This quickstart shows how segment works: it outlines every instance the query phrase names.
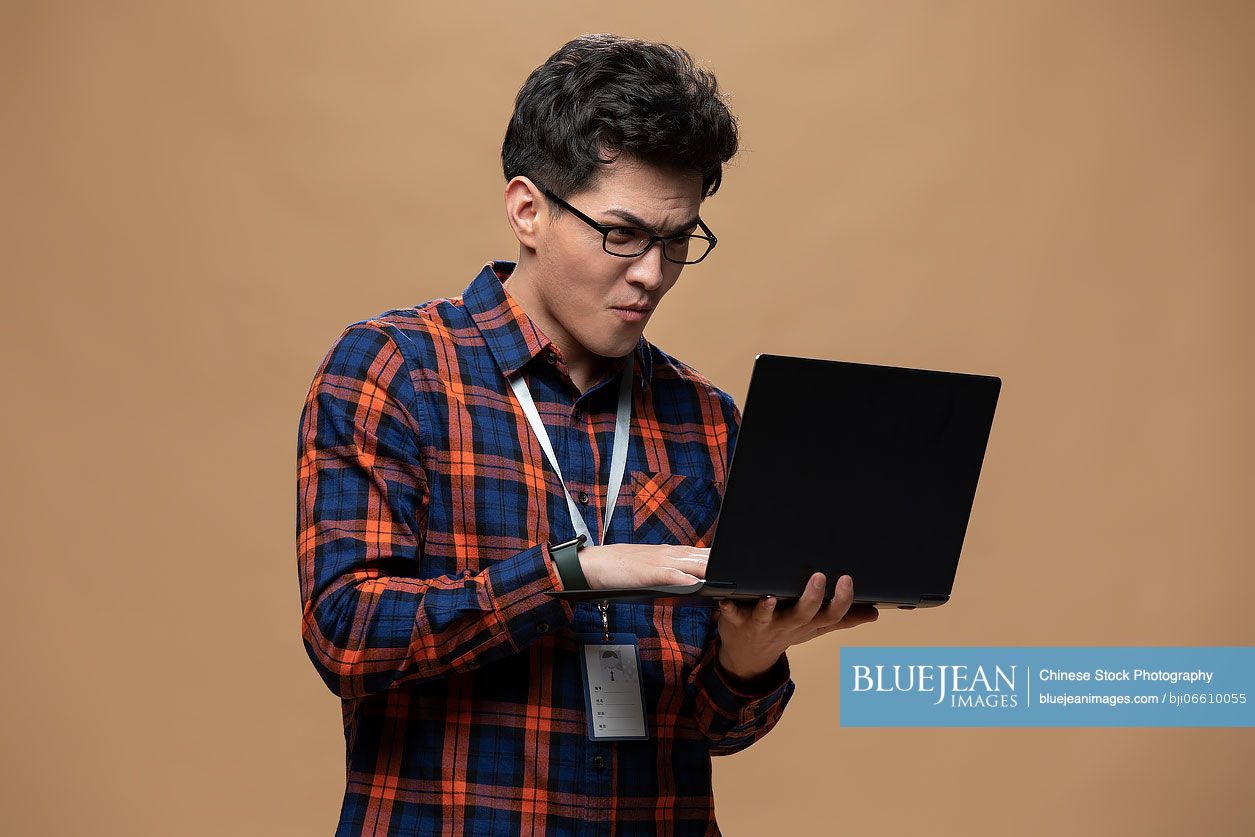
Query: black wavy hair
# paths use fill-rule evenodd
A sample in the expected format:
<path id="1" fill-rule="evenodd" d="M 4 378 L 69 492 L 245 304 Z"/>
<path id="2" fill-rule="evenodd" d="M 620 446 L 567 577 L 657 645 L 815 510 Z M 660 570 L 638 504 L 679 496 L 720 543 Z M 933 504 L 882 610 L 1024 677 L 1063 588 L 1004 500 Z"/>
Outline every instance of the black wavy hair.
<path id="1" fill-rule="evenodd" d="M 585 34 L 565 44 L 530 74 L 518 93 L 502 146 L 503 171 L 507 181 L 518 175 L 529 177 L 564 198 L 594 185 L 600 165 L 610 164 L 623 152 L 658 167 L 701 176 L 703 199 L 715 193 L 721 184 L 723 165 L 738 152 L 738 127 L 711 72 L 697 66 L 687 51 L 669 45 L 609 34 Z M 561 208 L 548 201 L 555 215 Z"/>

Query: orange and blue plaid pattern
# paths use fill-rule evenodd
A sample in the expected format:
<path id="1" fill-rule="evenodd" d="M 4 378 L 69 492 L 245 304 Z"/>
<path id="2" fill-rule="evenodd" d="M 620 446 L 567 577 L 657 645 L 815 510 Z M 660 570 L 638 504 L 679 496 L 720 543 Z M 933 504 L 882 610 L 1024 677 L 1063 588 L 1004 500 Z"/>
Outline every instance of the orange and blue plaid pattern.
<path id="1" fill-rule="evenodd" d="M 610 630 L 637 636 L 649 740 L 598 743 L 588 740 L 576 636 L 602 630 L 594 604 L 570 604 L 546 594 L 561 587 L 546 546 L 575 535 L 562 489 L 508 386 L 508 377 L 522 369 L 589 531 L 600 532 L 622 359 L 582 394 L 571 381 L 561 352 L 536 327 L 502 285 L 515 263 L 498 261 L 487 264 L 460 296 L 395 310 L 349 325 L 327 353 L 311 385 L 299 424 L 297 545 L 304 645 L 320 677 L 342 701 L 347 778 L 337 834 L 476 835 L 527 834 L 718 834 L 713 808 L 710 756 L 742 750 L 772 729 L 794 690 L 785 657 L 751 690 L 718 667 L 717 612 L 701 606 L 610 605 Z M 708 546 L 741 416 L 730 395 L 642 338 L 637 346 L 627 472 L 606 541 Z"/>

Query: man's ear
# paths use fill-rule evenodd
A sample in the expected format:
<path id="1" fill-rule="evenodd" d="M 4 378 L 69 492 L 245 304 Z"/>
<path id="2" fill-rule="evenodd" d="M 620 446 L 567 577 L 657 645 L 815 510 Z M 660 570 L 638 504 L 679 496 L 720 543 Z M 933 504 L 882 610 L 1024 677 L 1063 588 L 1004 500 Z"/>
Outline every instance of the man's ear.
<path id="1" fill-rule="evenodd" d="M 504 196 L 507 219 L 521 245 L 535 251 L 549 220 L 548 207 L 540 190 L 527 177 L 517 176 L 510 180 L 506 187 Z"/>

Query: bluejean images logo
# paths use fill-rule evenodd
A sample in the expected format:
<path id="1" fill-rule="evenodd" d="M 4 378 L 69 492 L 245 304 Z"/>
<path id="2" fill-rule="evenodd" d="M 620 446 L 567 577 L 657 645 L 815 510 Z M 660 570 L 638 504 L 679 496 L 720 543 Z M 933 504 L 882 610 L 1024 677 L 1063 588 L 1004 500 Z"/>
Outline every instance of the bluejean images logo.
<path id="1" fill-rule="evenodd" d="M 991 672 L 982 665 L 929 665 L 917 664 L 888 666 L 887 665 L 852 665 L 854 679 L 853 692 L 916 692 L 936 697 L 932 705 L 941 704 L 948 699 L 950 707 L 991 708 L 1015 708 L 1020 705 L 1016 685 L 1019 667 L 994 665 Z"/>
<path id="2" fill-rule="evenodd" d="M 854 647 L 841 649 L 841 688 L 839 724 L 850 726 L 1255 726 L 1255 648 L 1244 646 L 1218 647 L 919 647 L 910 648 Z"/>

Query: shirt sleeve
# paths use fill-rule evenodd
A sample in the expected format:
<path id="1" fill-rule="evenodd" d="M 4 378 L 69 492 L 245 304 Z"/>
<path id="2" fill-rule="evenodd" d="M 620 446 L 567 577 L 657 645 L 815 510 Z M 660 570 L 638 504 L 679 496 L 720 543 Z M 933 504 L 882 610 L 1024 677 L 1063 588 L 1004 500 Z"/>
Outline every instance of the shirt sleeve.
<path id="1" fill-rule="evenodd" d="M 782 654 L 770 670 L 752 681 L 745 681 L 728 674 L 718 662 L 720 641 L 715 628 L 715 636 L 707 644 L 701 657 L 691 673 L 687 684 L 693 704 L 695 721 L 707 741 L 712 755 L 726 755 L 743 750 L 767 734 L 779 720 L 795 689 L 795 685 L 791 679 L 787 655 Z"/>
<path id="2" fill-rule="evenodd" d="M 787 655 L 782 654 L 772 668 L 752 681 L 746 681 L 727 673 L 717 661 L 721 642 L 716 621 L 712 621 L 704 651 L 689 676 L 686 687 L 694 709 L 694 717 L 713 755 L 725 755 L 743 750 L 768 733 L 778 721 L 795 689 L 795 685 L 791 679 Z M 728 443 L 725 464 L 730 462 L 740 425 L 741 414 L 731 396 L 721 393 L 723 415 L 728 429 Z"/>
<path id="3" fill-rule="evenodd" d="M 571 622 L 572 607 L 546 592 L 562 588 L 545 543 L 535 545 L 473 573 L 469 569 L 454 576 L 424 577 L 419 572 L 429 497 L 427 477 L 419 457 L 420 429 L 411 367 L 388 329 L 375 321 L 350 325 L 331 348 L 314 378 L 301 415 L 298 436 L 297 554 L 302 604 L 302 640 L 314 666 L 331 691 L 344 698 L 360 697 L 406 684 L 468 671 L 520 651 L 551 628 Z"/>

